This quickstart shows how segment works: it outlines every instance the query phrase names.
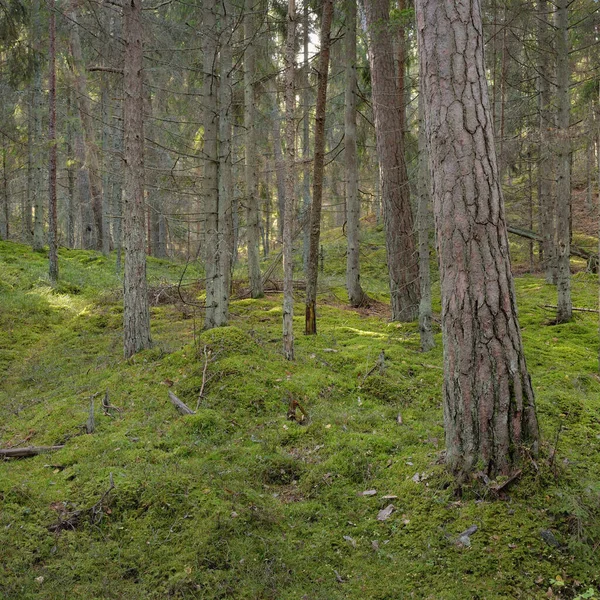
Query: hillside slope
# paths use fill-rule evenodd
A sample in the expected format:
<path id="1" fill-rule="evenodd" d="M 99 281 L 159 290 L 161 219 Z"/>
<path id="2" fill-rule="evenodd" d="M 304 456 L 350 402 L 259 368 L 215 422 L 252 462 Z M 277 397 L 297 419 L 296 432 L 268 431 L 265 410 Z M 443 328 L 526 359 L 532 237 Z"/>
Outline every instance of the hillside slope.
<path id="1" fill-rule="evenodd" d="M 202 333 L 201 310 L 183 302 L 169 285 L 178 282 L 182 267 L 166 261 L 150 261 L 153 348 L 124 362 L 121 335 L 122 304 L 113 261 L 91 252 L 61 250 L 61 285 L 53 291 L 46 282 L 46 258 L 18 244 L 0 243 L 0 447 L 65 444 L 62 450 L 32 458 L 0 461 L 0 597 L 12 600 L 198 598 L 339 599 L 573 598 L 600 586 L 600 381 L 597 375 L 597 320 L 594 314 L 579 313 L 573 323 L 550 327 L 544 304 L 553 304 L 555 291 L 536 276 L 518 278 L 517 287 L 524 342 L 535 389 L 543 437 L 543 454 L 537 461 L 525 456 L 522 476 L 499 494 L 493 490 L 505 482 L 474 481 L 457 496 L 443 465 L 441 339 L 432 353 L 420 354 L 417 325 L 389 323 L 375 311 L 352 311 L 343 306 L 340 243 L 329 241 L 324 278 L 332 290 L 321 297 L 318 337 L 301 336 L 303 316 L 296 318 L 297 361 L 289 364 L 281 355 L 281 297 L 234 301 L 230 327 Z M 575 305 L 594 307 L 597 282 L 582 272 L 573 278 Z M 367 287 L 383 298 L 385 286 L 378 278 L 378 245 L 366 245 Z M 287 419 L 290 398 L 299 402 L 309 416 L 302 422 Z M 197 412 L 181 417 L 168 399 L 169 390 Z M 91 396 L 95 397 L 95 432 L 85 434 Z M 100 402 L 106 391 L 115 409 L 104 415 Z M 474 524 L 478 530 L 461 543 L 458 536 Z M 191 285 L 185 295 L 191 303 L 198 291 Z M 384 369 L 376 366 L 381 350 L 385 355 Z"/>

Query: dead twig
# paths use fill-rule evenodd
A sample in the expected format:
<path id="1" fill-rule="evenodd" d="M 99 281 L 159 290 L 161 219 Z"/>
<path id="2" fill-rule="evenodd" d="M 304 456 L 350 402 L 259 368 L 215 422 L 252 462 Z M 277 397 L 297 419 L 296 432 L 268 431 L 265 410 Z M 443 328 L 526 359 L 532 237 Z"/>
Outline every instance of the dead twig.
<path id="1" fill-rule="evenodd" d="M 572 307 L 572 311 L 584 312 L 596 314 L 599 314 L 599 310 L 582 307 Z M 555 305 L 549 305 L 545 304 L 540 306 L 542 308 L 556 310 L 559 308 Z"/>
<path id="2" fill-rule="evenodd" d="M 191 409 L 176 396 L 170 391 L 168 391 L 169 398 L 172 403 L 181 414 L 186 415 L 195 414 L 195 412 Z"/>
<path id="3" fill-rule="evenodd" d="M 109 478 L 110 482 L 110 486 L 102 495 L 98 502 L 86 509 L 77 510 L 70 513 L 66 519 L 59 518 L 57 522 L 50 525 L 46 528 L 51 532 L 58 533 L 66 529 L 76 529 L 86 517 L 93 526 L 100 523 L 106 510 L 104 504 L 110 493 L 115 487 L 112 473 L 111 472 Z"/>
<path id="4" fill-rule="evenodd" d="M 65 445 L 57 445 L 55 446 L 44 446 L 36 447 L 32 446 L 19 448 L 0 449 L 0 457 L 11 458 L 17 458 L 34 456 L 45 453 L 62 449 Z"/>

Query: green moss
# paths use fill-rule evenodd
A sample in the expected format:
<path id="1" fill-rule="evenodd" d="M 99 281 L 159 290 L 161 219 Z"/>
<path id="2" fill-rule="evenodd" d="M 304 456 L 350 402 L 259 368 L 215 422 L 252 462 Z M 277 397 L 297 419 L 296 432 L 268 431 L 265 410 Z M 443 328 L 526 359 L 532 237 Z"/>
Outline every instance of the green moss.
<path id="1" fill-rule="evenodd" d="M 442 356 L 440 345 L 426 355 L 419 352 L 416 324 L 391 324 L 383 317 L 348 310 L 331 294 L 318 307 L 319 336 L 302 336 L 302 306 L 297 305 L 296 361 L 287 363 L 281 355 L 281 298 L 275 297 L 233 302 L 231 326 L 199 333 L 193 318 L 185 319 L 176 304 L 166 302 L 152 309 L 154 347 L 125 362 L 122 358 L 120 278 L 114 274 L 114 256 L 60 249 L 62 283 L 56 290 L 48 286 L 46 257 L 17 244 L 0 243 L 0 370 L 1 446 L 65 443 L 65 448 L 52 454 L 0 464 L 0 544 L 0 597 L 9 599 L 108 598 L 380 598 L 485 599 L 545 597 L 550 586 L 555 597 L 572 598 L 599 584 L 596 553 L 600 537 L 600 381 L 597 377 L 597 323 L 595 315 L 583 313 L 569 325 L 548 326 L 552 313 L 540 305 L 555 304 L 555 290 L 538 277 L 524 276 L 516 282 L 525 349 L 534 384 L 543 437 L 542 452 L 502 500 L 494 500 L 487 487 L 476 482 L 458 499 L 443 465 L 444 436 L 441 410 Z M 370 296 L 387 300 L 382 230 L 364 230 L 364 284 Z M 343 301 L 344 241 L 336 232 L 327 235 L 324 281 Z M 56 537 L 46 527 L 73 512 L 94 506 L 107 490 L 111 474 L 114 482 L 101 522 L 86 521 Z M 573 297 L 577 306 L 596 306 L 596 278 L 580 274 L 573 278 Z M 149 276 L 153 285 L 178 282 L 182 267 L 168 261 L 149 260 Z M 309 416 L 303 424 L 286 419 L 290 395 L 301 402 Z M 192 408 L 200 407 L 194 415 L 180 416 L 167 398 L 169 388 Z M 96 432 L 83 433 L 91 398 L 96 393 Z M 475 523 L 478 527 L 468 548 L 457 544 L 457 535 Z M 105 416 L 99 403 L 106 389 L 117 411 Z M 386 356 L 386 372 L 369 374 L 383 348 Z M 396 508 L 388 520 L 378 521 L 377 514 L 391 503 Z M 561 547 L 550 546 L 540 534 L 550 529 Z"/>

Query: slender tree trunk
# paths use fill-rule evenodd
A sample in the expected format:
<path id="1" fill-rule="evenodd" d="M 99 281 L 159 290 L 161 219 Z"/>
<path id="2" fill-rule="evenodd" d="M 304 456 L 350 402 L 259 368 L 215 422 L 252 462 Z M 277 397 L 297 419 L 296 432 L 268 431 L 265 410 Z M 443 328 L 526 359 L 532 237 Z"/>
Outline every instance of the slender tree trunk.
<path id="1" fill-rule="evenodd" d="M 49 276 L 52 286 L 57 284 L 59 272 L 57 248 L 58 240 L 57 213 L 57 156 L 56 133 L 56 34 L 55 11 L 55 0 L 49 0 L 49 131 L 48 135 L 49 151 L 49 232 L 48 236 L 49 244 Z"/>
<path id="2" fill-rule="evenodd" d="M 258 192 L 257 169 L 258 163 L 257 158 L 256 113 L 256 39 L 256 17 L 255 13 L 258 9 L 258 5 L 255 0 L 248 0 L 244 17 L 244 33 L 246 44 L 244 55 L 244 123 L 246 131 L 245 160 L 248 254 L 249 286 L 252 299 L 263 296 L 263 289 L 260 268 L 260 256 L 259 252 L 260 232 L 259 201 Z"/>
<path id="3" fill-rule="evenodd" d="M 90 100 L 88 89 L 84 62 L 79 34 L 79 28 L 78 15 L 76 9 L 76 0 L 74 0 L 68 15 L 70 26 L 70 45 L 72 62 L 73 80 L 83 131 L 85 143 L 85 163 L 89 172 L 92 211 L 94 216 L 94 247 L 99 250 L 103 250 L 102 183 L 100 173 L 96 137 Z"/>
<path id="4" fill-rule="evenodd" d="M 81 246 L 85 249 L 91 249 L 95 247 L 94 224 L 94 218 L 90 198 L 91 198 L 89 173 L 85 163 L 85 147 L 82 133 L 80 129 L 75 132 L 74 141 L 75 156 L 77 163 L 77 182 L 81 228 L 80 236 L 81 238 Z"/>
<path id="5" fill-rule="evenodd" d="M 568 10 L 569 0 L 557 0 L 557 9 L 555 14 L 557 38 L 557 87 L 558 115 L 557 124 L 558 128 L 557 153 L 558 167 L 557 190 L 557 288 L 558 296 L 557 323 L 571 321 L 572 313 L 570 259 L 571 190 L 571 166 L 570 113 L 569 85 L 570 81 L 569 50 Z"/>
<path id="6" fill-rule="evenodd" d="M 437 0 L 416 0 L 417 26 L 427 133 L 440 267 L 444 353 L 444 417 L 448 466 L 462 481 L 475 469 L 483 470 L 489 476 L 508 475 L 518 461 L 521 447 L 529 444 L 533 452 L 537 451 L 538 431 L 533 392 L 522 345 L 509 257 L 509 248 L 483 56 L 483 36 L 479 0 L 461 0 L 441 3 Z"/>
<path id="7" fill-rule="evenodd" d="M 102 240 L 102 252 L 105 256 L 109 255 L 111 248 L 110 223 L 110 180 L 111 176 L 109 164 L 110 158 L 108 151 L 110 143 L 110 136 L 109 123 L 112 117 L 112 109 L 110 99 L 110 82 L 108 73 L 101 73 L 101 100 L 102 122 L 102 135 L 101 139 L 102 147 L 103 171 L 102 176 L 102 229 L 103 233 Z"/>
<path id="8" fill-rule="evenodd" d="M 310 139 L 310 82 L 309 73 L 310 69 L 309 58 L 309 4 L 308 0 L 304 0 L 303 7 L 303 82 L 302 99 L 303 121 L 302 150 L 303 170 L 302 183 L 303 187 L 302 191 L 303 201 L 301 215 L 301 220 L 305 223 L 303 235 L 303 266 L 305 274 L 308 278 L 308 266 L 310 247 L 310 231 L 309 220 L 311 200 L 310 191 L 310 149 L 309 145 Z"/>
<path id="9" fill-rule="evenodd" d="M 68 118 L 66 126 L 66 154 L 68 163 L 66 167 L 67 177 L 67 187 L 66 242 L 68 248 L 75 248 L 75 234 L 76 212 L 75 189 L 75 175 L 73 165 L 74 150 L 73 137 L 71 94 L 67 94 L 67 114 Z"/>
<path id="10" fill-rule="evenodd" d="M 403 138 L 403 144 L 406 131 L 407 131 L 406 124 L 406 62 L 407 58 L 405 32 L 403 21 L 403 16 L 402 12 L 405 8 L 405 0 L 398 0 L 398 8 L 400 12 L 400 22 L 396 30 L 397 52 L 397 83 L 398 95 L 400 107 L 401 134 Z"/>
<path id="11" fill-rule="evenodd" d="M 32 189 L 33 195 L 32 202 L 34 209 L 33 251 L 42 251 L 45 243 L 45 236 L 44 227 L 45 223 L 44 210 L 44 196 L 42 192 L 42 161 L 40 145 L 42 141 L 42 66 L 39 48 L 41 37 L 40 12 L 40 0 L 33 0 L 32 7 L 33 39 L 34 46 L 38 51 L 35 58 L 34 65 L 32 105 L 34 126 L 33 157 L 33 168 Z"/>
<path id="12" fill-rule="evenodd" d="M 7 150 L 6 138 L 3 134 L 2 138 L 3 142 L 1 153 L 2 153 L 2 204 L 0 208 L 0 239 L 5 240 L 9 240 L 10 226 L 9 222 L 10 211 L 9 188 L 9 179 L 7 165 Z"/>
<path id="13" fill-rule="evenodd" d="M 369 55 L 373 90 L 372 97 L 377 143 L 377 153 L 379 158 L 383 201 L 383 212 L 386 235 L 386 243 L 393 321 L 412 321 L 418 316 L 419 291 L 418 274 L 418 257 L 414 236 L 413 218 L 410 203 L 410 194 L 401 132 L 402 128 L 401 110 L 395 76 L 392 39 L 389 27 L 389 0 L 365 0 L 369 42 Z"/>
<path id="14" fill-rule="evenodd" d="M 205 257 L 206 279 L 206 313 L 204 327 L 208 329 L 219 326 L 217 311 L 218 302 L 217 298 L 220 275 L 219 270 L 220 264 L 218 252 L 218 206 L 219 202 L 218 189 L 218 120 L 217 95 L 218 90 L 216 73 L 217 63 L 216 59 L 218 42 L 218 37 L 216 31 L 216 0 L 206 0 L 203 4 L 203 51 L 204 77 L 203 86 L 204 124 L 204 144 L 203 148 L 204 164 L 203 192 L 205 216 Z"/>
<path id="15" fill-rule="evenodd" d="M 349 303 L 352 307 L 358 307 L 368 303 L 368 298 L 360 285 L 360 251 L 359 234 L 360 212 L 360 199 L 358 191 L 358 172 L 356 118 L 357 90 L 356 55 L 357 51 L 356 32 L 356 0 L 346 0 L 346 19 L 345 46 L 346 58 L 345 81 L 345 111 L 344 148 L 346 191 L 347 223 L 347 250 L 346 281 Z"/>
<path id="16" fill-rule="evenodd" d="M 316 303 L 321 215 L 323 188 L 325 142 L 325 128 L 326 108 L 330 47 L 330 33 L 333 14 L 333 0 L 323 0 L 323 10 L 321 27 L 317 98 L 315 116 L 313 194 L 310 215 L 310 235 L 309 254 L 307 266 L 306 297 L 305 328 L 305 334 L 317 334 L 316 317 Z"/>
<path id="17" fill-rule="evenodd" d="M 555 210 L 552 193 L 553 165 L 550 148 L 550 132 L 553 128 L 551 109 L 551 95 L 549 55 L 551 50 L 551 43 L 549 39 L 548 6 L 548 0 L 538 0 L 538 44 L 540 48 L 538 66 L 538 99 L 540 144 L 539 151 L 538 174 L 538 200 L 541 224 L 543 266 L 547 283 L 556 284 Z"/>
<path id="18" fill-rule="evenodd" d="M 430 269 L 430 245 L 429 241 L 430 233 L 430 179 L 425 128 L 424 103 L 424 94 L 421 87 L 418 110 L 419 114 L 418 155 L 417 210 L 420 295 L 419 314 L 419 331 L 422 351 L 427 352 L 433 348 L 435 344 L 432 329 L 432 299 Z"/>
<path id="19" fill-rule="evenodd" d="M 33 85 L 28 95 L 27 136 L 27 169 L 26 192 L 23 197 L 22 204 L 22 233 L 23 243 L 33 244 L 33 229 L 32 212 L 34 193 L 34 135 L 35 129 L 34 125 L 33 96 Z"/>
<path id="20" fill-rule="evenodd" d="M 280 243 L 283 238 L 283 228 L 285 208 L 285 187 L 286 183 L 285 174 L 285 163 L 282 150 L 281 137 L 281 119 L 278 101 L 277 85 L 274 78 L 270 93 L 272 100 L 271 112 L 272 124 L 272 135 L 277 196 L 278 222 L 278 233 Z"/>
<path id="21" fill-rule="evenodd" d="M 232 8 L 229 0 L 222 0 L 222 16 L 223 28 L 220 58 L 219 107 L 219 162 L 218 181 L 219 193 L 218 216 L 218 252 L 220 263 L 219 270 L 220 278 L 215 295 L 217 303 L 215 319 L 220 326 L 228 323 L 228 317 L 233 247 L 232 200 L 233 191 L 232 178 L 231 149 L 232 128 L 231 123 L 232 99 L 232 83 L 231 22 Z"/>
<path id="22" fill-rule="evenodd" d="M 283 290 L 283 350 L 286 360 L 294 360 L 293 314 L 294 310 L 293 299 L 293 265 L 292 261 L 294 200 L 295 186 L 295 89 L 294 81 L 295 75 L 295 59 L 296 15 L 295 0 L 288 0 L 287 29 L 285 60 L 285 100 L 286 128 L 285 132 L 287 157 L 286 164 L 284 220 L 283 233 L 283 269 L 284 273 Z"/>
<path id="23" fill-rule="evenodd" d="M 144 187 L 143 68 L 143 34 L 141 14 L 141 0 L 130 0 L 123 5 L 125 50 L 124 63 L 124 136 L 125 140 L 124 161 L 125 165 L 124 226 L 125 265 L 124 274 L 124 354 L 127 359 L 137 352 L 151 346 L 150 325 L 146 272 L 144 212 Z"/>

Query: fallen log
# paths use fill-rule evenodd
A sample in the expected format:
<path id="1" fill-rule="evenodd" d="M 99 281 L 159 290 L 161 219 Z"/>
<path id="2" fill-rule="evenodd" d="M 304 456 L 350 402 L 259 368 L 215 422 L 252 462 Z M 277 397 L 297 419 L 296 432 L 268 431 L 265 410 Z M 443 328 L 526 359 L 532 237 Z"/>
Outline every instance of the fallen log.
<path id="1" fill-rule="evenodd" d="M 58 445 L 54 446 L 44 446 L 36 447 L 32 446 L 28 447 L 4 449 L 0 449 L 0 457 L 13 458 L 28 457 L 62 449 L 65 445 Z"/>
<path id="2" fill-rule="evenodd" d="M 525 229 L 508 225 L 507 226 L 507 231 L 512 234 L 541 243 L 543 241 L 543 237 L 535 232 Z M 586 259 L 588 262 L 597 261 L 597 254 L 586 250 L 577 246 L 571 245 L 570 248 L 570 255 Z"/>
<path id="3" fill-rule="evenodd" d="M 168 391 L 169 398 L 172 403 L 181 414 L 186 415 L 195 414 L 195 412 L 191 409 L 176 396 L 170 391 Z"/>

